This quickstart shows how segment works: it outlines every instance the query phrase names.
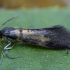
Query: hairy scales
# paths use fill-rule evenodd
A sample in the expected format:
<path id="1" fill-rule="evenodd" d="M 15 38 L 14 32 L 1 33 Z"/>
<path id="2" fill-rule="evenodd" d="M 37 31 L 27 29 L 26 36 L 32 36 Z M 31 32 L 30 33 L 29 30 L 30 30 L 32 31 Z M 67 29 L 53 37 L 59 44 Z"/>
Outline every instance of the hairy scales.
<path id="1" fill-rule="evenodd" d="M 52 26 L 54 27 L 46 28 L 35 29 L 31 29 L 17 28 L 7 27 L 2 30 L 1 31 L 2 35 L 9 38 L 20 41 L 30 44 L 37 45 L 44 47 L 51 48 L 70 48 L 70 31 L 62 26 Z"/>

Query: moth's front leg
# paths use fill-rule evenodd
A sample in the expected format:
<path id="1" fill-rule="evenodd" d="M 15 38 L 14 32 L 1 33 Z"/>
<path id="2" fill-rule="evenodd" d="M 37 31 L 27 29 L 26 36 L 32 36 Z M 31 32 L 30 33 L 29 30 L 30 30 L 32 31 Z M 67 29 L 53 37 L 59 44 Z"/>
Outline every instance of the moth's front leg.
<path id="1" fill-rule="evenodd" d="M 11 41 L 6 37 L 6 41 L 9 43 L 4 47 L 4 50 L 9 50 L 13 48 L 13 46 L 9 47 L 11 45 Z"/>

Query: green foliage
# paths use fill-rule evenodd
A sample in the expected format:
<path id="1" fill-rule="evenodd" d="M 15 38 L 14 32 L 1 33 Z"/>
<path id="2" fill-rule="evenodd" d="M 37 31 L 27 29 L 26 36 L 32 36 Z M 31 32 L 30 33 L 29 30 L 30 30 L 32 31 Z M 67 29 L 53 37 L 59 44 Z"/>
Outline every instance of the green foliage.
<path id="1" fill-rule="evenodd" d="M 20 56 L 21 58 L 12 59 L 8 59 L 8 58 L 4 56 L 3 58 L 1 55 L 2 52 L 0 48 L 0 55 L 1 61 L 0 70 L 69 70 L 70 68 L 70 52 L 67 56 L 66 51 L 67 50 L 57 50 L 47 49 L 41 48 L 37 46 L 27 45 L 29 44 L 20 43 L 22 44 L 16 44 L 13 49 L 8 51 L 8 54 L 12 57 L 16 56 Z M 19 16 L 11 21 L 9 22 L 1 28 L 1 29 L 5 27 L 17 27 L 21 28 L 19 27 L 26 28 L 40 28 L 47 27 L 55 25 L 63 25 L 68 28 L 70 27 L 70 9 L 65 9 L 67 8 L 62 9 L 56 8 L 49 8 L 45 9 L 28 9 L 30 10 L 25 9 L 21 10 L 22 9 L 16 10 L 0 10 L 0 25 L 10 18 L 14 16 L 15 14 L 19 14 Z M 2 46 L 2 47 L 6 45 L 7 43 L 4 41 L 3 40 L 1 44 Z"/>

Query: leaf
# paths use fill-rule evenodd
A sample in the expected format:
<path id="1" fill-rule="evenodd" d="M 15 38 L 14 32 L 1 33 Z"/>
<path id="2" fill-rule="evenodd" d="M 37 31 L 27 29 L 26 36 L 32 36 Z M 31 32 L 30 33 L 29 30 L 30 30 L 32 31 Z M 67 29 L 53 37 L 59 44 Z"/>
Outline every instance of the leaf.
<path id="1" fill-rule="evenodd" d="M 2 59 L 2 62 L 0 66 L 0 70 L 10 70 L 8 69 L 13 70 L 60 70 L 58 69 L 63 70 L 69 70 L 70 68 L 70 53 L 67 56 L 66 51 L 67 50 L 56 50 L 40 48 L 39 46 L 30 45 L 22 43 L 20 44 L 17 43 L 14 47 L 13 49 L 8 51 L 9 56 L 13 57 L 16 56 L 21 56 L 21 58 L 11 59 L 8 58 L 4 56 Z M 26 10 L 28 9 L 11 10 L 0 10 L 0 25 L 10 18 L 14 16 L 15 14 L 19 14 L 21 16 L 18 16 L 18 17 L 14 19 L 9 22 L 4 26 L 1 28 L 8 27 L 17 27 L 22 28 L 20 27 L 25 28 L 40 28 L 47 27 L 55 25 L 63 25 L 68 28 L 70 28 L 70 9 L 68 9 L 64 8 L 60 9 L 56 7 L 52 7 L 54 8 L 37 9 L 30 9 Z M 4 39 L 1 44 L 3 48 L 6 44 L 7 46 L 7 41 L 6 43 Z M 0 54 L 2 53 L 1 51 Z M 68 51 L 70 52 L 70 50 Z"/>

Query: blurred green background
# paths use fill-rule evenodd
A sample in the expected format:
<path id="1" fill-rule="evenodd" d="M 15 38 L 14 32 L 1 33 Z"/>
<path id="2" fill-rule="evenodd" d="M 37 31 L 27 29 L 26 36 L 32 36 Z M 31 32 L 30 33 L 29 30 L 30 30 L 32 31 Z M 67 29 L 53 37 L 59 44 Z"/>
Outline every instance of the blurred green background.
<path id="1" fill-rule="evenodd" d="M 3 53 L 2 55 L 2 51 L 0 48 L 0 70 L 69 70 L 70 68 L 70 50 L 68 50 L 69 52 L 68 56 L 66 53 L 66 50 L 62 50 L 48 49 L 40 48 L 39 46 L 35 46 L 22 43 L 21 44 L 17 43 L 14 47 L 13 49 L 8 51 L 9 56 L 14 57 L 19 56 L 22 58 L 10 59 L 5 56 L 2 57 Z M 56 25 L 62 25 L 69 29 L 70 29 L 70 9 L 68 4 L 68 7 L 65 7 L 59 8 L 59 6 L 45 7 L 47 8 L 42 7 L 44 8 L 40 8 L 36 7 L 31 9 L 32 8 L 28 8 L 24 7 L 26 8 L 14 9 L 15 10 L 11 9 L 6 9 L 5 7 L 1 7 L 0 12 L 0 25 L 10 18 L 14 16 L 15 15 L 19 15 L 18 17 L 7 23 L 7 24 L 0 28 L 1 29 L 3 29 L 5 27 L 11 27 L 26 28 L 39 28 L 50 27 Z M 7 43 L 4 39 L 1 43 L 2 49 L 4 48 L 4 47 Z"/>
<path id="2" fill-rule="evenodd" d="M 13 9 L 14 7 L 14 9 L 22 7 L 23 8 L 32 8 L 36 7 L 41 8 L 54 6 L 65 7 L 70 7 L 70 0 L 0 0 L 0 7 L 6 9 L 6 8 L 11 9 Z"/>

